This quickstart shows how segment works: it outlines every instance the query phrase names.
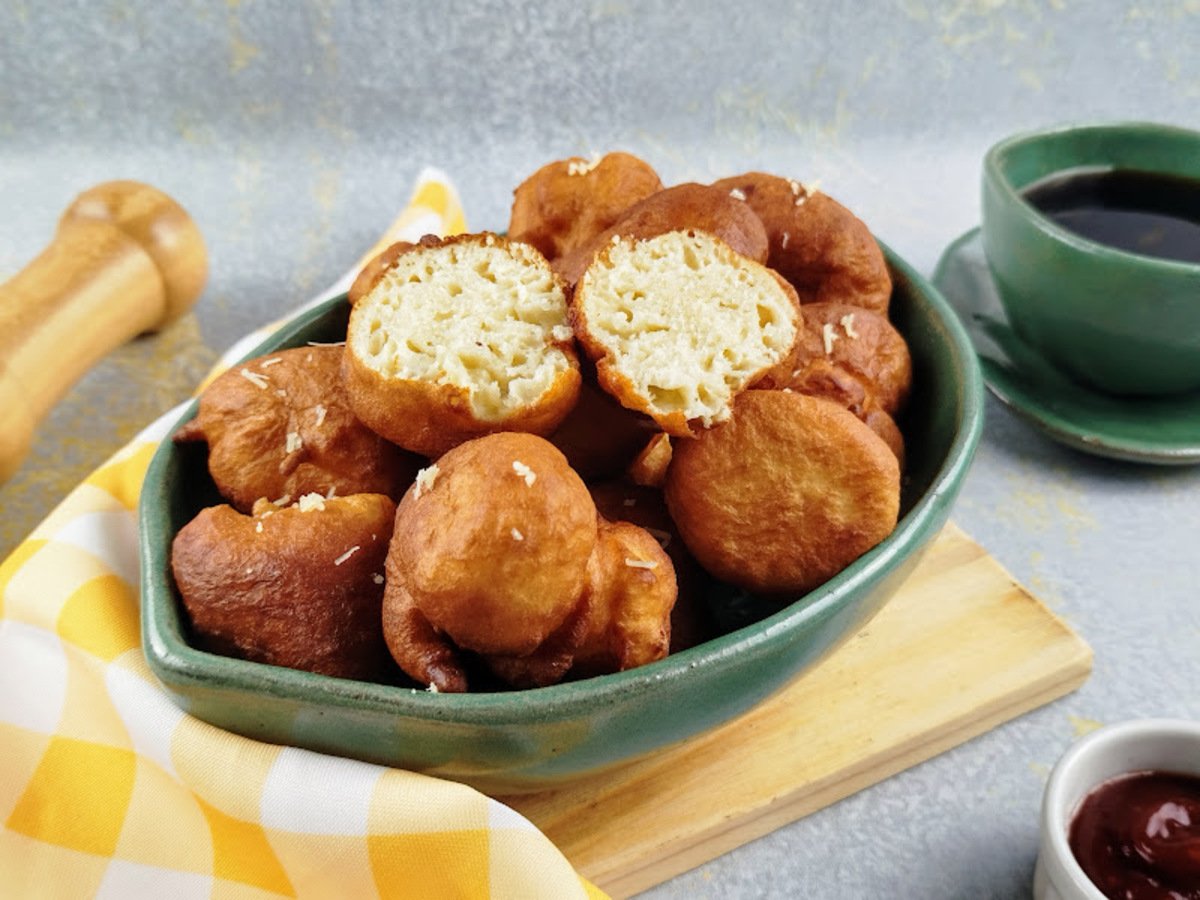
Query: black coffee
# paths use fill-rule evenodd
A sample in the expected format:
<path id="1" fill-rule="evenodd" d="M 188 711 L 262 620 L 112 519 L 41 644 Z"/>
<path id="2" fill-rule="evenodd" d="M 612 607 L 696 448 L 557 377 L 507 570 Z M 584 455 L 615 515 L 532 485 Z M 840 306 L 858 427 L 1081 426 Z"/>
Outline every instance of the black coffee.
<path id="1" fill-rule="evenodd" d="M 1061 226 L 1087 239 L 1129 252 L 1171 260 L 1200 263 L 1200 179 L 1129 169 L 1094 170 L 1090 169 L 1057 173 L 1024 189 L 1023 194 L 1028 201 Z"/>

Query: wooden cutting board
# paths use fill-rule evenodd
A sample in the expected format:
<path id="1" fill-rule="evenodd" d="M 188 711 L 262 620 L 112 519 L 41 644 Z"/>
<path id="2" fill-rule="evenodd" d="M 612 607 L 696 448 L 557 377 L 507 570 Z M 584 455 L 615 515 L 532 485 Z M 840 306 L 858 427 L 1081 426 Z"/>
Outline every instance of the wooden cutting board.
<path id="1" fill-rule="evenodd" d="M 648 888 L 931 757 L 1077 688 L 1091 671 L 1092 650 L 953 523 L 942 532 L 908 581 L 867 627 L 817 667 L 750 712 L 716 730 L 629 765 L 550 792 L 504 799 L 546 833 L 585 877 L 617 898 Z"/>

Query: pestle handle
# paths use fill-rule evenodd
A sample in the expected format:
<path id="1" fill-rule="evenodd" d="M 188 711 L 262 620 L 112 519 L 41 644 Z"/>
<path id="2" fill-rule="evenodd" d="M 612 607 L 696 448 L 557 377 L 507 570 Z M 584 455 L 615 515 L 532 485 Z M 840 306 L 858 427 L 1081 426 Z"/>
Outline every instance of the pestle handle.
<path id="1" fill-rule="evenodd" d="M 207 276 L 207 256 L 201 233 L 184 209 L 170 197 L 151 186 L 131 181 L 115 181 L 96 186 L 77 197 L 60 219 L 53 241 L 19 273 L 0 286 L 0 484 L 15 472 L 31 446 L 37 425 L 64 393 L 104 355 L 142 333 L 158 330 L 189 310 L 201 293 Z"/>

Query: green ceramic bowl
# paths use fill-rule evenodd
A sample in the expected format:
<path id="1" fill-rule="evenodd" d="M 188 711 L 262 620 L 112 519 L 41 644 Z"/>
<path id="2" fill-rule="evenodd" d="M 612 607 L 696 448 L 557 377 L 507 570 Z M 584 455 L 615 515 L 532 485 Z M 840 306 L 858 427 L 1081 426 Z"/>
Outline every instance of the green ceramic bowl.
<path id="1" fill-rule="evenodd" d="M 1200 179 L 1200 132 L 1156 124 L 1121 123 L 1062 127 L 1014 136 L 992 147 L 985 156 L 982 180 L 982 232 L 989 266 L 1010 322 L 1021 336 L 1069 375 L 1108 393 L 1123 395 L 1163 395 L 1200 389 L 1200 266 L 1125 252 L 1085 239 L 1052 222 L 1022 197 L 1022 189 L 1053 174 L 1075 169 L 1128 168 Z"/>
<path id="2" fill-rule="evenodd" d="M 203 449 L 165 441 L 150 464 L 141 499 L 143 645 L 150 666 L 179 706 L 201 719 L 245 736 L 450 777 L 496 793 L 536 790 L 637 757 L 719 725 L 745 711 L 792 680 L 860 628 L 885 604 L 945 522 L 976 448 L 982 421 L 982 383 L 976 358 L 954 312 L 925 280 L 889 252 L 894 279 L 893 320 L 909 341 L 914 360 L 915 390 L 905 421 L 909 464 L 901 522 L 888 539 L 820 588 L 782 609 L 698 646 L 639 669 L 535 690 L 453 695 L 349 681 L 213 655 L 193 648 L 168 566 L 173 535 L 204 506 L 220 502 L 207 474 Z M 344 298 L 337 298 L 298 318 L 250 355 L 260 354 L 310 340 L 342 340 L 349 311 Z M 760 606 L 727 590 L 721 600 L 750 618 Z M 195 415 L 194 403 L 182 421 Z"/>

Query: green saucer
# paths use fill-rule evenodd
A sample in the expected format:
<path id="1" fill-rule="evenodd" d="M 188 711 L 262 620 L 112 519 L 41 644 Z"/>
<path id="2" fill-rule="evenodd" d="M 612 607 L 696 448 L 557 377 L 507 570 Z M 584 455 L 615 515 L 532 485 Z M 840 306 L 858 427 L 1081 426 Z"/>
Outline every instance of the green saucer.
<path id="1" fill-rule="evenodd" d="M 1071 381 L 1025 342 L 1010 325 L 989 272 L 978 227 L 957 239 L 944 251 L 931 280 L 960 316 L 979 357 L 986 385 L 1001 402 L 1055 440 L 1087 453 L 1116 459 L 1155 464 L 1200 464 L 1200 394 L 1194 393 L 1172 397 L 1126 398 L 1107 395 Z"/>

